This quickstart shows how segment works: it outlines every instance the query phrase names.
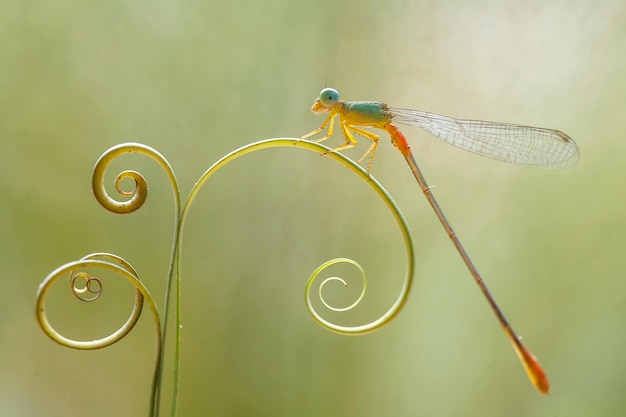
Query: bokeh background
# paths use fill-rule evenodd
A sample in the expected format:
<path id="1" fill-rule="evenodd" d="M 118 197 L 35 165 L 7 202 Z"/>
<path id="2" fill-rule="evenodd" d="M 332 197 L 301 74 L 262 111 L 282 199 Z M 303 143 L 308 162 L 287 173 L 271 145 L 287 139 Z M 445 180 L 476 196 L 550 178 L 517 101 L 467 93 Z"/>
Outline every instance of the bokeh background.
<path id="1" fill-rule="evenodd" d="M 347 316 L 328 315 L 345 324 L 362 324 L 379 316 L 392 304 L 402 284 L 405 260 L 400 234 L 382 202 L 363 183 L 333 161 L 299 149 L 273 149 L 249 155 L 226 167 L 206 184 L 192 210 L 185 232 L 183 260 L 183 341 L 179 416 L 626 416 L 626 262 L 625 258 L 626 4 L 622 1 L 313 1 L 293 0 L 44 2 L 6 0 L 0 3 L 0 252 L 3 280 L 0 296 L 0 416 L 146 416 L 154 351 L 153 325 L 148 314 L 122 342 L 101 351 L 76 351 L 56 345 L 41 332 L 34 319 L 35 292 L 46 275 L 58 266 L 98 250 L 122 255 L 136 268 L 161 307 L 173 224 L 171 188 L 155 163 L 138 155 L 116 161 L 107 182 L 121 169 L 137 169 L 149 178 L 149 200 L 137 214 L 116 217 L 100 208 L 90 192 L 91 170 L 98 156 L 115 144 L 133 140 L 155 147 L 173 164 L 184 197 L 204 170 L 223 155 L 250 142 L 273 137 L 300 137 L 323 122 L 308 110 L 322 87 L 335 86 L 345 99 L 373 100 L 459 117 L 502 121 L 563 129 L 580 147 L 581 161 L 571 169 L 552 171 L 511 166 L 458 151 L 415 129 L 404 129 L 420 164 L 455 229 L 513 325 L 546 368 L 554 389 L 546 398 L 534 391 L 490 311 L 399 155 L 384 137 L 372 171 L 396 199 L 408 220 L 416 242 L 417 276 L 411 299 L 399 318 L 382 331 L 362 337 L 343 337 L 322 329 L 307 315 L 302 296 L 307 277 L 322 262 L 342 255 L 359 261 L 368 273 L 370 289 L 362 307 Z M 87 340 L 107 334 L 124 321 L 133 303 L 131 286 L 111 277 L 100 302 L 83 306 L 59 283 L 47 303 L 51 321 L 68 336 Z M 358 283 L 346 289 L 328 288 L 332 302 L 350 303 Z M 164 385 L 165 415 L 170 388 Z M 357 158 L 364 148 L 345 153 Z"/>

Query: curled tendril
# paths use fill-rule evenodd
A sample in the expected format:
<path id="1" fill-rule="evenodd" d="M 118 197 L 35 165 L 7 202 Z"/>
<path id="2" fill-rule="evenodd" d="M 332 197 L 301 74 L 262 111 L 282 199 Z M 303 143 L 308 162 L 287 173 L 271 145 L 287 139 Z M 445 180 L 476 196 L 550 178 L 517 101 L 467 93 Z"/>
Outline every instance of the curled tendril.
<path id="1" fill-rule="evenodd" d="M 86 302 L 91 302 L 97 300 L 102 293 L 102 284 L 99 278 L 90 276 L 86 273 L 82 272 L 72 273 L 70 275 L 70 287 L 74 295 L 80 300 Z M 79 286 L 78 281 L 83 281 L 83 285 Z M 84 294 L 90 294 L 90 296 L 84 296 Z"/>
<path id="2" fill-rule="evenodd" d="M 85 350 L 99 349 L 112 345 L 128 334 L 136 324 L 142 312 L 144 301 L 147 303 L 152 314 L 155 327 L 156 349 L 156 365 L 153 378 L 150 415 L 156 416 L 158 412 L 160 384 L 162 348 L 161 335 L 161 323 L 157 309 L 153 299 L 147 289 L 140 280 L 138 275 L 132 266 L 123 259 L 113 254 L 101 253 L 94 253 L 84 257 L 78 261 L 70 262 L 58 268 L 49 274 L 40 285 L 37 293 L 36 304 L 36 317 L 39 325 L 46 335 L 56 342 L 64 346 L 76 349 Z M 46 297 L 54 284 L 64 276 L 70 275 L 70 287 L 73 294 L 81 300 L 87 302 L 96 301 L 103 291 L 103 285 L 100 279 L 78 270 L 86 268 L 99 268 L 116 273 L 133 284 L 135 288 L 135 299 L 133 308 L 130 315 L 126 321 L 120 328 L 109 335 L 96 340 L 84 341 L 71 339 L 60 334 L 50 323 L 45 313 Z M 84 292 L 95 294 L 91 297 L 82 297 Z M 78 287 L 77 280 L 84 282 L 84 287 Z"/>
<path id="3" fill-rule="evenodd" d="M 366 292 L 367 282 L 365 271 L 363 269 L 359 264 L 351 259 L 345 258 L 337 258 L 326 262 L 315 270 L 309 279 L 309 283 L 313 283 L 317 276 L 327 268 L 338 263 L 347 263 L 352 265 L 359 270 L 363 284 L 360 294 L 356 300 L 351 304 L 345 307 L 335 307 L 330 305 L 325 299 L 323 295 L 323 288 L 330 282 L 340 282 L 345 288 L 349 285 L 343 278 L 334 276 L 326 278 L 319 284 L 318 295 L 324 306 L 330 310 L 338 312 L 342 312 L 351 310 L 359 304 L 363 298 Z"/>
<path id="4" fill-rule="evenodd" d="M 318 294 L 323 305 L 333 311 L 347 311 L 359 304 L 364 297 L 367 284 L 363 268 L 353 260 L 342 258 L 331 260 L 320 266 L 308 280 L 305 290 L 305 301 L 308 311 L 317 322 L 331 331 L 344 334 L 362 334 L 379 329 L 396 317 L 406 303 L 412 286 L 414 269 L 413 246 L 406 222 L 395 203 L 381 185 L 355 162 L 321 144 L 290 138 L 278 138 L 252 143 L 228 154 L 211 166 L 200 178 L 192 189 L 181 212 L 179 188 L 173 171 L 167 160 L 153 148 L 137 143 L 125 143 L 110 148 L 97 160 L 92 177 L 92 190 L 98 202 L 108 211 L 119 214 L 129 214 L 139 209 L 146 202 L 148 187 L 145 178 L 136 171 L 126 170 L 116 176 L 114 183 L 117 194 L 130 199 L 120 201 L 109 196 L 104 185 L 105 170 L 116 157 L 130 153 L 137 153 L 145 155 L 156 161 L 165 171 L 169 178 L 174 192 L 175 202 L 175 225 L 165 298 L 162 323 L 153 300 L 133 268 L 121 258 L 111 254 L 97 253 L 87 256 L 80 260 L 68 263 L 58 268 L 45 278 L 37 291 L 36 315 L 40 328 L 54 341 L 62 345 L 77 349 L 99 349 L 113 344 L 130 332 L 140 316 L 144 301 L 148 304 L 154 319 L 157 343 L 155 372 L 153 380 L 150 416 L 159 415 L 159 408 L 164 345 L 166 333 L 171 284 L 176 281 L 175 343 L 173 388 L 171 405 L 172 415 L 176 412 L 178 392 L 180 345 L 180 300 L 181 292 L 179 271 L 182 248 L 182 231 L 190 207 L 202 186 L 213 174 L 228 163 L 248 153 L 263 149 L 282 147 L 307 149 L 316 153 L 322 153 L 352 170 L 376 192 L 386 204 L 397 221 L 404 238 L 407 255 L 407 271 L 400 294 L 390 309 L 378 319 L 364 325 L 351 327 L 339 326 L 327 321 L 320 316 L 311 304 L 310 295 L 313 282 L 318 275 L 329 266 L 338 263 L 348 263 L 354 266 L 361 272 L 363 287 L 357 300 L 347 307 L 335 307 L 326 302 L 321 291 L 328 283 L 339 282 L 346 286 L 346 281 L 339 277 L 326 278 L 320 285 Z M 84 302 L 96 301 L 101 295 L 104 288 L 101 279 L 78 270 L 86 268 L 100 268 L 116 273 L 132 283 L 136 289 L 134 308 L 125 324 L 113 333 L 100 339 L 89 341 L 72 340 L 63 336 L 54 329 L 45 314 L 45 299 L 53 284 L 63 276 L 70 275 L 70 287 L 74 295 Z M 134 184 L 130 191 L 123 191 L 121 182 L 129 178 Z"/>
<path id="5" fill-rule="evenodd" d="M 163 323 L 159 322 L 157 358 L 153 382 L 152 392 L 151 415 L 158 415 L 160 400 L 160 378 L 163 367 L 163 351 L 160 347 L 165 344 L 170 295 L 172 284 L 176 280 L 176 295 L 175 357 L 172 410 L 176 409 L 179 371 L 178 366 L 178 354 L 180 350 L 180 284 L 179 263 L 180 255 L 179 251 L 180 233 L 180 190 L 172 167 L 162 154 L 150 147 L 139 143 L 122 143 L 111 148 L 102 154 L 94 166 L 92 178 L 92 190 L 96 199 L 106 210 L 118 214 L 130 214 L 142 207 L 147 198 L 148 186 L 144 177 L 138 172 L 131 170 L 123 171 L 116 176 L 114 183 L 116 192 L 123 197 L 131 197 L 124 201 L 119 201 L 109 196 L 104 183 L 105 172 L 112 161 L 121 156 L 131 153 L 138 153 L 149 157 L 161 166 L 170 180 L 174 196 L 174 227 L 170 260 L 165 291 L 165 299 L 163 311 Z M 121 186 L 122 181 L 129 178 L 134 185 L 130 191 L 124 191 Z"/>
<path id="6" fill-rule="evenodd" d="M 244 155 L 258 150 L 279 147 L 300 148 L 323 154 L 347 167 L 356 174 L 372 188 L 386 204 L 397 221 L 404 239 L 406 252 L 407 266 L 405 278 L 400 294 L 394 303 L 380 318 L 364 325 L 350 327 L 337 325 L 324 319 L 315 309 L 312 304 L 310 294 L 313 281 L 324 268 L 339 262 L 347 262 L 358 268 L 362 274 L 364 284 L 360 295 L 356 301 L 348 307 L 338 308 L 330 306 L 323 297 L 321 291 L 328 282 L 337 281 L 347 284 L 343 279 L 336 277 L 328 278 L 321 284 L 319 292 L 322 303 L 328 308 L 335 311 L 347 311 L 356 306 L 364 298 L 366 287 L 365 273 L 359 264 L 352 260 L 344 258 L 335 259 L 327 262 L 318 268 L 309 279 L 305 288 L 305 301 L 307 309 L 314 319 L 321 325 L 332 331 L 342 334 L 354 335 L 372 332 L 386 325 L 397 316 L 406 303 L 413 283 L 414 263 L 413 243 L 405 220 L 394 201 L 378 181 L 357 164 L 340 153 L 332 152 L 330 148 L 318 143 L 303 140 L 288 138 L 278 138 L 256 142 L 240 148 L 224 156 L 204 173 L 192 189 L 186 201 L 181 214 L 181 233 L 178 238 L 182 240 L 182 229 L 190 207 L 201 187 L 215 172 L 228 163 Z"/>
<path id="7" fill-rule="evenodd" d="M 123 171 L 117 175 L 114 182 L 116 191 L 123 197 L 130 197 L 130 199 L 123 201 L 119 201 L 110 197 L 104 185 L 105 171 L 111 162 L 120 156 L 130 153 L 137 153 L 146 155 L 157 162 L 164 169 L 172 184 L 175 192 L 176 207 L 179 207 L 179 192 L 176 179 L 172 169 L 168 161 L 158 152 L 152 148 L 138 143 L 123 143 L 115 146 L 106 151 L 98 160 L 95 165 L 92 177 L 92 189 L 96 199 L 104 208 L 111 212 L 119 214 L 129 214 L 139 209 L 147 199 L 148 189 L 147 181 L 140 173 L 132 170 L 127 170 Z M 133 183 L 133 188 L 129 191 L 122 190 L 121 184 L 124 179 L 130 179 Z"/>
<path id="8" fill-rule="evenodd" d="M 101 253 L 94 253 L 76 261 L 68 263 L 56 269 L 43 281 L 37 292 L 36 311 L 36 317 L 41 328 L 51 339 L 60 344 L 72 348 L 84 350 L 99 349 L 110 345 L 118 341 L 131 331 L 140 317 L 145 299 L 153 313 L 155 320 L 156 332 L 160 337 L 160 322 L 155 305 L 147 290 L 140 280 L 136 272 L 131 265 L 121 258 L 111 254 Z M 126 321 L 119 329 L 107 336 L 96 340 L 86 341 L 81 341 L 68 338 L 56 331 L 47 318 L 45 309 L 46 297 L 53 284 L 64 276 L 70 275 L 70 287 L 74 295 L 83 301 L 89 302 L 94 301 L 101 295 L 103 288 L 101 280 L 81 271 L 75 271 L 87 268 L 101 268 L 116 273 L 132 283 L 136 287 L 134 305 L 130 315 Z M 79 279 L 86 285 L 80 287 L 76 286 Z M 91 297 L 83 297 L 84 293 L 95 294 Z"/>

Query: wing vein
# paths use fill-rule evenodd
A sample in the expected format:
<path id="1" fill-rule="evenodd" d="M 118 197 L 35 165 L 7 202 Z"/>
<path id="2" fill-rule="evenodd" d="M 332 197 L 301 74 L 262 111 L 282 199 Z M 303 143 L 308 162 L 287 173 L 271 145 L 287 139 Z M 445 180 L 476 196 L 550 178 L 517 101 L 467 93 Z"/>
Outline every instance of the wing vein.
<path id="1" fill-rule="evenodd" d="M 455 119 L 451 117 L 416 110 L 392 108 L 390 110 L 394 122 L 402 124 L 421 128 L 443 141 L 461 149 L 487 157 L 514 164 L 552 168 L 566 167 L 575 164 L 579 158 L 578 149 L 574 141 L 562 131 L 514 124 L 473 120 Z"/>

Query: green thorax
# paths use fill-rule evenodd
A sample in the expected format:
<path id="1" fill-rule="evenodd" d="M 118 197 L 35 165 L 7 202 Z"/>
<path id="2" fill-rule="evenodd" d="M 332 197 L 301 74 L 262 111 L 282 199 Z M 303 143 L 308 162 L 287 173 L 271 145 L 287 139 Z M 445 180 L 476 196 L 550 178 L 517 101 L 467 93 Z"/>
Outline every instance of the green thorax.
<path id="1" fill-rule="evenodd" d="M 358 124 L 367 125 L 381 125 L 390 122 L 392 118 L 387 105 L 383 103 L 374 101 L 344 101 L 345 117 L 352 119 L 358 119 L 360 123 Z"/>

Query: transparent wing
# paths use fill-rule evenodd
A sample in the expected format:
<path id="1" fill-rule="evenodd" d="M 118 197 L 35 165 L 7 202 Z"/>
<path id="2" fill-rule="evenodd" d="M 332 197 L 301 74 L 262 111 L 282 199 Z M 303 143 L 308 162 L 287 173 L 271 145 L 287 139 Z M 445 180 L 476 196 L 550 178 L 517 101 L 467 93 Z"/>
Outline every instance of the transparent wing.
<path id="1" fill-rule="evenodd" d="M 484 156 L 514 164 L 552 168 L 564 167 L 575 164 L 579 159 L 578 149 L 574 141 L 566 134 L 557 130 L 503 123 L 472 120 L 460 120 L 437 114 L 407 109 L 389 108 L 394 122 L 407 125 L 420 127 L 440 139 L 458 148 Z"/>

